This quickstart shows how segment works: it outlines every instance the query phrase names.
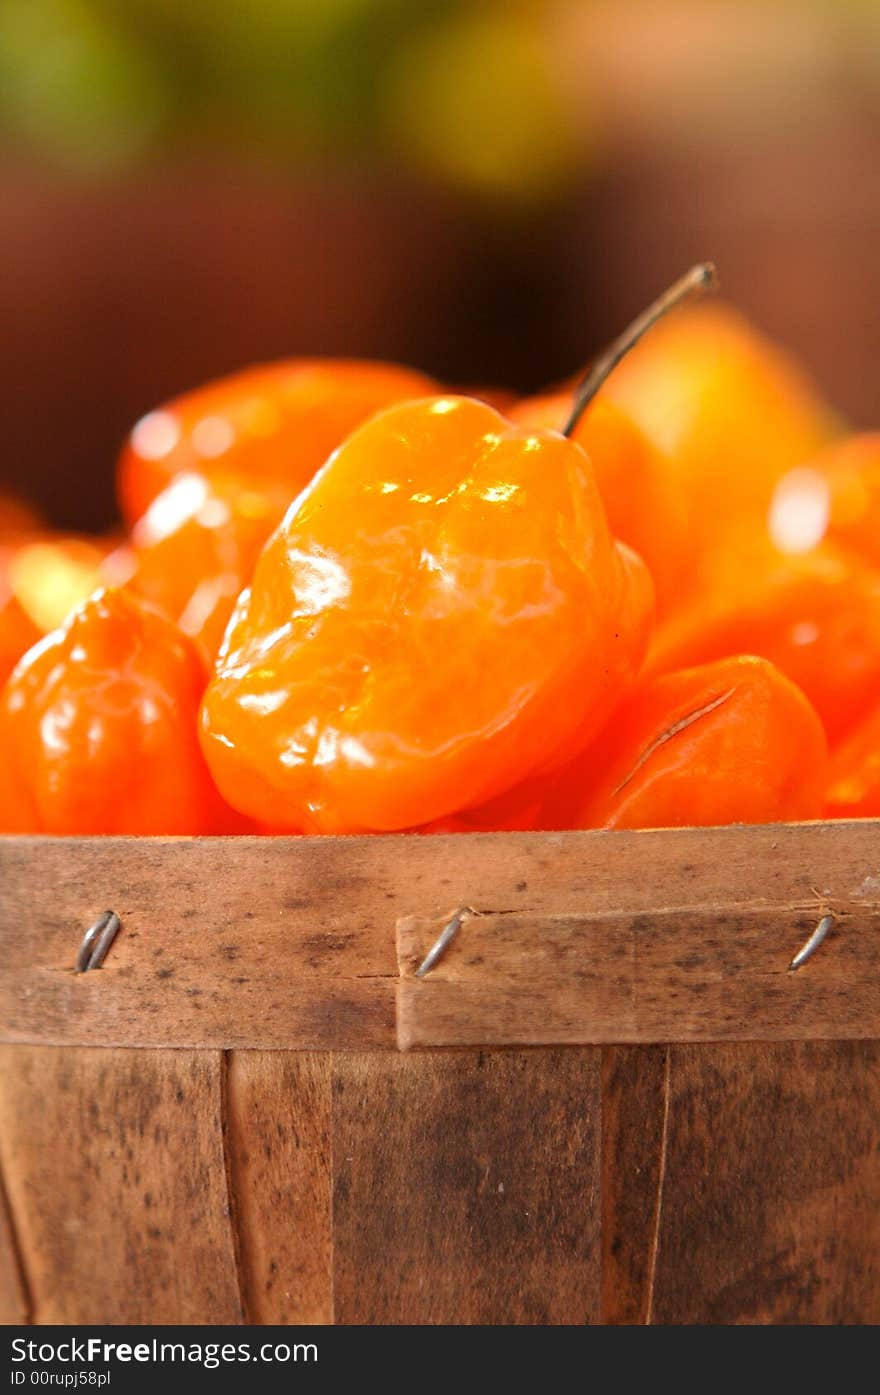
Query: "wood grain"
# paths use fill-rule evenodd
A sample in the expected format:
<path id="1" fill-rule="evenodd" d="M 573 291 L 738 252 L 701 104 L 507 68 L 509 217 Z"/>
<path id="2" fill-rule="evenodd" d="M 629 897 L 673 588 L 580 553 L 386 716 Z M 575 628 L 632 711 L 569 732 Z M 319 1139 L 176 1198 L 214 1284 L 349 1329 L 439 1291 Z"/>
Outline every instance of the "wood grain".
<path id="1" fill-rule="evenodd" d="M 218 1052 L 80 1050 L 69 1052 L 44 1047 L 4 1046 L 0 1052 L 0 1156 L 33 1304 L 33 1321 L 40 1323 L 236 1323 L 242 1320 L 235 1251 L 228 1207 L 221 1111 L 222 1062 Z"/>
<path id="2" fill-rule="evenodd" d="M 616 1046 L 602 1048 L 602 1322 L 617 1325 L 643 1324 L 647 1319 L 659 1228 L 658 1202 L 663 1157 L 669 1046 Z"/>
<path id="3" fill-rule="evenodd" d="M 230 1055 L 227 1079 L 229 1161 L 246 1313 L 251 1324 L 329 1323 L 332 1319 L 331 1160 L 331 1056 L 325 1053 L 235 1052 Z"/>
<path id="4" fill-rule="evenodd" d="M 0 1182 L 0 1325 L 22 1325 L 30 1322 L 30 1303 L 26 1277 L 22 1269 L 21 1258 L 4 1188 Z"/>
<path id="5" fill-rule="evenodd" d="M 334 1281 L 337 1323 L 542 1323 L 577 1324 L 600 1319 L 599 1053 L 587 1051 L 461 1052 L 406 1056 L 353 1054 L 337 1056 L 334 1083 Z"/>
<path id="6" fill-rule="evenodd" d="M 693 997 L 695 982 L 702 981 L 728 1036 L 743 1030 L 753 999 L 732 990 L 733 959 L 718 967 L 714 947 L 743 933 L 765 944 L 792 955 L 820 897 L 863 917 L 880 899 L 880 822 L 623 833 L 506 834 L 354 838 L 96 839 L 0 838 L 0 1041 L 97 1045 L 394 1049 L 395 1040 L 395 924 L 408 916 L 430 924 L 461 904 L 492 913 L 483 928 L 509 926 L 549 961 L 540 941 L 548 927 L 585 924 L 594 940 L 604 924 L 609 948 L 622 945 L 616 975 L 632 963 L 632 943 L 639 942 L 639 1017 L 633 1028 L 628 985 L 607 980 L 599 1002 L 594 960 L 571 1007 L 583 1015 L 582 992 L 588 994 L 590 1018 L 606 1013 L 588 1038 L 630 1040 L 652 1030 L 645 998 L 648 970 L 657 974 L 660 1001 L 673 991 L 674 1038 L 699 1035 L 707 1025 Z M 806 1002 L 821 1003 L 826 1032 L 868 1021 L 877 1006 L 864 981 L 880 982 L 873 920 L 870 935 L 835 936 L 790 984 L 780 982 L 778 957 L 772 957 L 772 990 L 778 990 L 784 1031 L 813 1032 Z M 108 905 L 122 916 L 123 929 L 103 969 L 77 977 L 70 971 L 82 931 Z M 552 1020 L 546 1034 L 532 1021 L 511 1040 L 582 1040 L 582 1023 L 565 1035 Z M 454 959 L 421 984 L 407 983 L 403 995 L 418 993 L 422 1013 Z M 705 965 L 687 966 L 675 950 L 684 937 L 712 952 Z M 867 995 L 851 1009 L 835 963 L 858 976 L 854 989 Z M 485 999 L 466 1006 L 485 1012 Z M 705 924 L 709 943 L 696 932 Z"/>
<path id="7" fill-rule="evenodd" d="M 0 1218 L 0 1259 L 24 1261 L 0 1283 L 3 1320 L 49 1322 L 634 1323 L 866 1323 L 880 1321 L 880 1042 L 851 1041 L 433 1051 L 424 1053 L 235 1053 L 135 1050 L 9 1046 L 0 1049 L 0 1154 L 16 1236 L 11 1249 Z"/>
<path id="8" fill-rule="evenodd" d="M 650 1314 L 653 1323 L 855 1324 L 880 1322 L 880 1042 L 762 1044 L 670 1048 L 670 1091 L 662 1190 L 658 1196 L 659 1222 Z"/>
<path id="9" fill-rule="evenodd" d="M 467 919 L 438 964 L 421 980 L 411 972 L 435 941 L 442 921 L 407 918 L 398 925 L 398 944 L 403 973 L 398 989 L 398 1041 L 401 1049 L 429 1046 L 569 1044 L 766 1039 L 880 1037 L 880 904 L 849 902 L 817 954 L 795 973 L 788 970 L 793 956 L 815 928 L 823 908 L 809 895 L 806 901 L 777 906 L 726 906 L 631 914 L 488 914 Z"/>

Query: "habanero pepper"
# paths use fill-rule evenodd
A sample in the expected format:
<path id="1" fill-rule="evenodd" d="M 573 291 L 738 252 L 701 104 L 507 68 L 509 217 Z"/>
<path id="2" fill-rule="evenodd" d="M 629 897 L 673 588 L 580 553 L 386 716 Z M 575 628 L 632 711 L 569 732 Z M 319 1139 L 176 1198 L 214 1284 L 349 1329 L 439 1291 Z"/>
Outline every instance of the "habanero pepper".
<path id="1" fill-rule="evenodd" d="M 848 736 L 833 754 L 830 768 L 826 813 L 829 818 L 847 818 L 880 817 L 880 705 Z"/>
<path id="2" fill-rule="evenodd" d="M 875 703 L 880 687 L 880 572 L 855 554 L 825 542 L 804 555 L 786 555 L 761 541 L 748 550 L 743 547 L 717 556 L 714 575 L 703 596 L 676 613 L 657 632 L 647 665 L 655 674 L 749 652 L 770 660 L 802 690 L 820 715 L 832 746 L 841 740 Z"/>
<path id="3" fill-rule="evenodd" d="M 69 614 L 101 585 L 103 565 L 107 554 L 107 548 L 96 539 L 51 533 L 25 541 L 14 549 L 9 564 L 9 583 L 22 607 L 42 634 L 47 634 L 62 624 Z"/>
<path id="4" fill-rule="evenodd" d="M 131 532 L 128 588 L 172 617 L 182 631 L 196 642 L 209 665 L 214 662 L 235 603 L 250 579 L 262 546 L 283 517 L 291 500 L 288 489 L 269 480 L 251 487 L 236 477 L 217 475 L 209 479 L 200 474 L 181 473 L 156 497 Z"/>
<path id="5" fill-rule="evenodd" d="M 667 319 L 629 354 L 603 390 L 650 439 L 670 466 L 669 487 L 678 498 L 686 520 L 686 566 L 694 586 L 705 564 L 713 565 L 715 550 L 734 534 L 763 534 L 774 488 L 784 473 L 810 459 L 840 432 L 840 423 L 801 370 L 786 353 L 757 332 L 740 313 L 723 304 L 699 305 Z"/>
<path id="6" fill-rule="evenodd" d="M 154 498 L 181 472 L 236 475 L 251 488 L 283 485 L 292 500 L 347 434 L 376 411 L 395 402 L 436 393 L 439 384 L 415 370 L 387 363 L 340 359 L 291 359 L 250 368 L 213 382 L 177 398 L 147 414 L 133 427 L 117 466 L 117 490 L 123 517 L 132 526 L 144 513 Z"/>
<path id="7" fill-rule="evenodd" d="M 81 602 L 101 584 L 104 549 L 95 541 L 84 538 L 38 532 L 5 534 L 0 542 L 0 685 L 5 682 L 14 667 L 31 646 L 61 623 L 75 606 Z"/>
<path id="8" fill-rule="evenodd" d="M 827 776 L 827 744 L 819 718 L 803 694 L 771 664 L 759 658 L 739 656 L 641 681 L 616 711 L 602 732 L 572 767 L 560 772 L 540 817 L 544 826 L 578 828 L 641 828 L 758 823 L 816 818 L 821 815 Z"/>
<path id="9" fill-rule="evenodd" d="M 572 432 L 572 438 L 582 445 L 594 468 L 599 491 L 613 535 L 634 549 L 647 564 L 655 584 L 659 615 L 680 602 L 687 579 L 687 525 L 684 506 L 672 484 L 670 464 L 640 428 L 612 400 L 600 393 L 580 418 Z M 507 414 L 518 424 L 561 430 L 571 411 L 571 392 L 553 392 L 521 400 Z"/>
<path id="10" fill-rule="evenodd" d="M 512 425 L 486 404 L 462 397 L 437 397 L 390 407 L 356 430 L 328 461 L 270 539 L 230 623 L 202 708 L 202 745 L 218 787 L 233 805 L 267 825 L 319 832 L 386 831 L 408 828 L 492 798 L 519 781 L 571 758 L 592 736 L 639 672 L 653 611 L 651 582 L 640 558 L 612 540 L 589 462 L 581 448 L 561 435 Z"/>
<path id="11" fill-rule="evenodd" d="M 880 433 L 864 433 L 840 438 L 812 460 L 787 473 L 778 483 L 768 515 L 769 536 L 783 549 L 802 553 L 824 540 L 843 546 L 880 568 Z"/>
<path id="12" fill-rule="evenodd" d="M 14 552 L 13 548 L 0 544 L 0 685 L 2 685 L 25 652 L 41 638 L 42 632 L 22 606 L 10 581 L 10 565 Z"/>
<path id="13" fill-rule="evenodd" d="M 223 804 L 213 784 L 197 742 L 197 713 L 207 675 L 194 647 L 169 620 L 124 591 L 98 591 L 72 613 L 62 628 L 48 635 L 25 654 L 0 694 L 0 831 L 7 833 L 181 835 L 242 830 L 243 821 Z"/>
<path id="14" fill-rule="evenodd" d="M 821 816 L 828 766 L 827 743 L 819 718 L 802 693 L 769 662 L 748 656 L 737 656 L 639 681 L 587 748 L 573 762 L 547 776 L 527 781 L 493 802 L 416 830 L 421 833 L 594 828 L 643 828 L 751 823 L 816 818 Z"/>

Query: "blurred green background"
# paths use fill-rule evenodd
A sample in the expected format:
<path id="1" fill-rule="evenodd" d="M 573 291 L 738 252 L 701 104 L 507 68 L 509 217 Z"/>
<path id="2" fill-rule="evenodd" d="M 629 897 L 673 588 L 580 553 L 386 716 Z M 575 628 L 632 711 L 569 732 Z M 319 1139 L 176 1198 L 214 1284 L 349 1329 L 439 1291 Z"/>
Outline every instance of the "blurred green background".
<path id="1" fill-rule="evenodd" d="M 102 527 L 113 515 L 112 466 L 119 440 L 133 420 L 163 398 L 244 363 L 296 352 L 405 358 L 453 383 L 499 383 L 526 390 L 571 372 L 691 260 L 715 257 L 728 295 L 799 352 L 845 415 L 875 426 L 880 330 L 880 4 L 870 0 L 373 0 L 2 0 L 0 7 L 0 249 L 4 287 L 0 358 L 4 441 L 2 483 L 26 489 L 57 523 Z"/>

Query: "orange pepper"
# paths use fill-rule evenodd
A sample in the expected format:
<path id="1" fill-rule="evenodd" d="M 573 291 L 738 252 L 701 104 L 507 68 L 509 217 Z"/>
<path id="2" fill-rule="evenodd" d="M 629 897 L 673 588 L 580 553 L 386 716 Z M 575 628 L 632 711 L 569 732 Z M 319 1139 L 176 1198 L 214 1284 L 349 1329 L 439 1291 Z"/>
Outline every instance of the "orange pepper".
<path id="1" fill-rule="evenodd" d="M 571 768 L 560 773 L 543 819 L 554 826 L 590 828 L 639 828 L 772 822 L 820 817 L 827 775 L 827 745 L 819 718 L 803 694 L 771 664 L 761 659 L 740 656 L 642 681 L 614 715 L 600 735 Z"/>
<path id="2" fill-rule="evenodd" d="M 839 430 L 839 424 L 807 378 L 786 354 L 758 333 L 741 315 L 721 303 L 693 307 L 667 317 L 631 351 L 601 391 L 643 430 L 670 464 L 670 485 L 684 510 L 687 528 L 687 566 L 694 585 L 704 564 L 711 566 L 716 547 L 734 532 L 763 533 L 775 485 L 786 472 L 814 456 Z"/>
<path id="3" fill-rule="evenodd" d="M 287 489 L 269 482 L 256 488 L 224 475 L 208 480 L 200 474 L 180 473 L 154 501 L 132 530 L 130 588 L 173 618 L 183 632 L 196 641 L 209 664 L 213 664 L 236 600 L 250 580 L 259 552 L 291 502 Z"/>
<path id="4" fill-rule="evenodd" d="M 69 612 L 95 589 L 101 578 L 102 549 L 87 539 L 36 532 L 10 532 L 0 544 L 0 687 L 26 651 L 46 633 L 59 625 Z"/>
<path id="5" fill-rule="evenodd" d="M 787 473 L 777 484 L 768 519 L 770 535 L 781 545 L 803 552 L 824 539 L 842 545 L 880 567 L 880 433 L 866 433 L 840 438 L 813 460 Z"/>
<path id="6" fill-rule="evenodd" d="M 196 718 L 207 675 L 193 646 L 167 619 L 122 590 L 98 592 L 71 614 L 64 626 L 33 647 L 17 667 L 0 696 L 0 828 L 3 832 L 66 834 L 194 834 L 238 829 L 241 821 L 222 805 L 199 750 Z"/>
<path id="7" fill-rule="evenodd" d="M 21 605 L 10 583 L 9 568 L 14 552 L 13 548 L 0 544 L 0 685 L 4 684 L 9 675 L 24 653 L 40 638 L 42 633 Z"/>
<path id="8" fill-rule="evenodd" d="M 281 483 L 293 499 L 350 431 L 380 408 L 408 398 L 423 397 L 437 391 L 437 383 L 419 372 L 395 365 L 365 361 L 292 359 L 251 368 L 211 383 L 175 399 L 145 416 L 135 425 L 119 459 L 117 478 L 122 515 L 131 526 L 178 472 L 237 475 L 253 487 Z"/>
<path id="9" fill-rule="evenodd" d="M 571 437 L 582 445 L 591 462 L 612 533 L 635 550 L 647 564 L 655 584 L 660 614 L 680 599 L 681 590 L 686 581 L 687 531 L 684 506 L 672 485 L 671 465 L 646 435 L 612 400 L 600 394 L 580 419 Z M 508 412 L 512 420 L 522 424 L 561 430 L 571 410 L 571 392 L 561 391 L 524 399 Z"/>
<path id="10" fill-rule="evenodd" d="M 520 399 L 516 393 L 508 389 L 496 385 L 470 384 L 451 385 L 446 389 L 450 394 L 458 396 L 466 396 L 488 404 L 503 415 L 511 417 L 514 409 Z"/>
<path id="11" fill-rule="evenodd" d="M 862 723 L 833 754 L 828 785 L 827 816 L 833 818 L 880 817 L 880 707 L 876 707 Z"/>
<path id="12" fill-rule="evenodd" d="M 588 461 L 580 447 L 559 435 L 513 426 L 487 405 L 466 398 L 450 397 L 397 405 L 380 413 L 352 434 L 299 499 L 268 543 L 233 616 L 202 710 L 203 746 L 218 786 L 231 803 L 264 824 L 327 832 L 403 829 L 492 798 L 528 775 L 563 762 L 587 742 L 639 670 L 651 615 L 651 582 L 640 559 L 612 541 Z"/>
<path id="13" fill-rule="evenodd" d="M 71 612 L 100 586 L 106 549 L 94 539 L 48 533 L 25 541 L 15 548 L 9 563 L 9 582 L 21 606 L 42 635 L 60 626 Z"/>
<path id="14" fill-rule="evenodd" d="M 819 713 L 832 744 L 842 739 L 876 701 L 880 686 L 880 571 L 840 548 L 824 544 L 803 555 L 783 555 L 767 545 L 756 545 L 752 551 L 718 555 L 715 576 L 704 596 L 672 617 L 657 633 L 648 664 L 652 672 L 663 672 L 741 653 L 753 653 L 770 660 L 804 692 Z"/>

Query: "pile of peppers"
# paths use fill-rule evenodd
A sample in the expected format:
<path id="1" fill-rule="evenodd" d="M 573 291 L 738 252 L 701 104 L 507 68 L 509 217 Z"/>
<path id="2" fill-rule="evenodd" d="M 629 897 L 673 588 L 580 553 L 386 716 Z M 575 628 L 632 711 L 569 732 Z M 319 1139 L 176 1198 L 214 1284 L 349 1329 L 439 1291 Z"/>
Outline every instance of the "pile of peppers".
<path id="1" fill-rule="evenodd" d="M 246 370 L 160 406 L 134 425 L 117 467 L 124 532 L 110 539 L 56 536 L 18 500 L 0 498 L 0 832 L 65 834 L 350 833 L 657 827 L 880 816 L 880 434 L 851 434 L 797 365 L 722 301 L 692 302 L 714 279 L 702 265 L 663 296 L 579 380 L 519 402 L 503 391 L 463 394 L 406 367 L 348 360 L 291 360 Z"/>

